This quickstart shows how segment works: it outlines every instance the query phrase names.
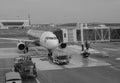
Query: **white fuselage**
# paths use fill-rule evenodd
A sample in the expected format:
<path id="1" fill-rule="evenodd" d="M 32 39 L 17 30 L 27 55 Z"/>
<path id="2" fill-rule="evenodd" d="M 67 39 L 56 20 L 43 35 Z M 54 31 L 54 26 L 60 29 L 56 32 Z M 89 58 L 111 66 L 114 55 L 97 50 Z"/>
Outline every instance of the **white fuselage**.
<path id="1" fill-rule="evenodd" d="M 57 47 L 58 47 L 59 43 L 59 42 L 55 34 L 49 31 L 45 31 L 35 30 L 29 29 L 31 30 L 28 30 L 27 34 L 31 37 L 32 41 L 33 39 L 37 41 L 38 41 L 40 45 L 48 49 L 53 49 Z"/>

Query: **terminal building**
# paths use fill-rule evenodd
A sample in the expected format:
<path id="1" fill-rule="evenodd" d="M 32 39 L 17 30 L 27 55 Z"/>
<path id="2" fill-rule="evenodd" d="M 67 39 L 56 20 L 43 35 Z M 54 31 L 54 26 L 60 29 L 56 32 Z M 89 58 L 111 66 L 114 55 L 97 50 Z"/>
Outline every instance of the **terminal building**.
<path id="1" fill-rule="evenodd" d="M 0 29 L 4 29 L 15 28 L 22 28 L 30 26 L 29 25 L 29 20 L 0 20 Z"/>

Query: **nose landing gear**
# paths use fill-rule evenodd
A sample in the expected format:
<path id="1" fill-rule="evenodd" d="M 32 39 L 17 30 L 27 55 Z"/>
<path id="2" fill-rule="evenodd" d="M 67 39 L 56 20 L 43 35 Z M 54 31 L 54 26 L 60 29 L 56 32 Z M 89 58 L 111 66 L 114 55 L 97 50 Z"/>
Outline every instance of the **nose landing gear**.
<path id="1" fill-rule="evenodd" d="M 48 59 L 51 61 L 53 61 L 52 55 L 52 51 L 50 50 L 48 50 Z"/>

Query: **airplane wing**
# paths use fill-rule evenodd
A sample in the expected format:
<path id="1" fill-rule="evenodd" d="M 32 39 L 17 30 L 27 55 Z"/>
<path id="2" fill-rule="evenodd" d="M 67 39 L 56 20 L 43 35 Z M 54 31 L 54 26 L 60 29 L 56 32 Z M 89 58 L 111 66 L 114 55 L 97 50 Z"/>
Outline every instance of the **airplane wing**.
<path id="1" fill-rule="evenodd" d="M 0 39 L 5 40 L 18 41 L 23 41 L 26 42 L 24 41 L 29 42 L 35 42 L 35 40 L 22 39 L 12 38 L 0 38 Z"/>

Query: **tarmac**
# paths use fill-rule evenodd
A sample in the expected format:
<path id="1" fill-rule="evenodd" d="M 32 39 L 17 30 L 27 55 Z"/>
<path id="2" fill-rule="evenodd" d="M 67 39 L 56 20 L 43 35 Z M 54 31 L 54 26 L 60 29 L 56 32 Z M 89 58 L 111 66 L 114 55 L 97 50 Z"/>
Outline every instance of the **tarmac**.
<path id="1" fill-rule="evenodd" d="M 109 53 L 107 52 L 116 51 L 111 49 L 117 49 L 115 48 L 111 48 L 110 50 L 106 49 L 107 47 L 103 50 L 99 50 L 90 49 L 91 54 L 92 53 L 90 57 L 85 59 L 80 55 L 81 51 L 81 46 L 71 45 L 69 46 L 62 51 L 64 51 L 69 53 L 72 57 L 69 64 L 67 65 L 57 65 L 53 63 L 49 62 L 49 61 L 47 58 L 47 52 L 44 48 L 40 47 L 35 48 L 35 47 L 30 48 L 31 52 L 30 50 L 26 55 L 30 55 L 33 57 L 32 59 L 36 64 L 37 69 L 38 73 L 38 77 L 35 79 L 29 79 L 23 80 L 23 83 L 60 83 L 120 83 L 120 78 L 119 80 L 120 75 L 120 71 L 119 68 L 114 67 L 112 63 L 114 62 L 111 57 L 110 55 L 110 58 L 103 58 L 100 51 Z M 15 46 L 16 44 L 13 45 L 13 43 L 8 45 L 9 44 L 1 44 L 0 42 L 0 79 L 0 83 L 5 83 L 5 73 L 11 71 L 12 67 L 13 69 L 14 58 L 19 56 L 24 55 L 21 51 L 20 53 Z M 116 55 L 115 59 L 117 57 Z M 98 56 L 100 56 L 101 54 L 101 57 Z M 105 50 L 109 50 L 107 51 Z M 4 47 L 6 48 L 3 48 Z M 114 54 L 115 56 L 115 53 Z"/>

